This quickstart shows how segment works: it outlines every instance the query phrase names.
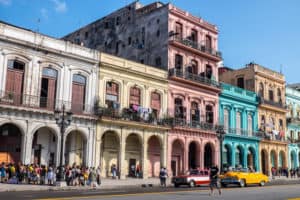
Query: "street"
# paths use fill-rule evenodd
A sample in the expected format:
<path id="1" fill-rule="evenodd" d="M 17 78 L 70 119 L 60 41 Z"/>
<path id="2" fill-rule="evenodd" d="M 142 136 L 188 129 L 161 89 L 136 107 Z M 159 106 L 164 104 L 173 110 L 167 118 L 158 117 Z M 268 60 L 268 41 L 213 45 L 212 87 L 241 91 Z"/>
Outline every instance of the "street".
<path id="1" fill-rule="evenodd" d="M 193 189 L 187 188 L 173 189 L 175 188 L 147 188 L 106 190 L 66 191 L 49 191 L 27 192 L 6 192 L 0 193 L 0 199 L 9 199 L 14 200 L 21 199 L 23 200 L 28 199 L 51 200 L 90 200 L 94 200 L 98 199 L 105 200 L 157 200 L 155 199 L 164 200 L 188 200 L 209 199 L 248 200 L 267 200 L 300 199 L 299 185 L 275 185 L 277 186 L 255 187 L 240 188 L 236 187 L 222 189 L 222 195 L 217 194 L 217 190 L 213 196 L 209 196 L 209 191 L 207 187 L 202 187 Z"/>

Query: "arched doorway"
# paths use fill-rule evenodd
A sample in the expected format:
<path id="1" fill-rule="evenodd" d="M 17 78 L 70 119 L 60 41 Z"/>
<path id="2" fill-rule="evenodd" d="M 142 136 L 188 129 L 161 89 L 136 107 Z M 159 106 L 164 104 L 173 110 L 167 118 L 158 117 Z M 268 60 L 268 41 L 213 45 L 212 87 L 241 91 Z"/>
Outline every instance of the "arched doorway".
<path id="1" fill-rule="evenodd" d="M 272 150 L 270 154 L 271 162 L 271 167 L 275 167 L 277 169 L 278 166 L 276 153 L 275 150 Z"/>
<path id="2" fill-rule="evenodd" d="M 297 168 L 296 158 L 296 154 L 295 151 L 291 151 L 290 154 L 290 160 L 291 166 L 289 167 L 293 168 Z"/>
<path id="3" fill-rule="evenodd" d="M 199 149 L 197 143 L 194 141 L 189 144 L 188 165 L 190 170 L 191 169 L 195 169 L 200 167 L 199 164 L 200 166 L 199 159 Z"/>
<path id="4" fill-rule="evenodd" d="M 266 175 L 269 175 L 269 167 L 268 158 L 268 154 L 266 150 L 264 148 L 261 152 L 261 165 L 262 173 Z"/>
<path id="5" fill-rule="evenodd" d="M 213 162 L 214 157 L 213 152 L 212 145 L 211 143 L 207 143 L 205 146 L 204 151 L 204 167 L 207 168 L 211 168 L 214 163 Z"/>
<path id="6" fill-rule="evenodd" d="M 183 172 L 185 170 L 183 170 L 184 146 L 182 142 L 178 139 L 177 139 L 173 142 L 172 147 L 172 153 L 171 164 L 171 168 L 173 176 L 175 176 Z"/>
<path id="7" fill-rule="evenodd" d="M 113 165 L 115 165 L 118 169 L 119 163 L 119 155 L 120 143 L 118 135 L 115 132 L 111 131 L 107 131 L 102 135 L 101 142 L 101 157 L 100 155 L 101 163 L 101 173 L 103 177 L 107 177 L 112 176 L 111 171 L 112 164 Z"/>
<path id="8" fill-rule="evenodd" d="M 248 149 L 247 156 L 247 165 L 248 165 L 247 167 L 255 170 L 256 171 L 257 171 L 256 167 L 256 163 L 255 150 L 253 147 L 249 147 Z"/>
<path id="9" fill-rule="evenodd" d="M 228 167 L 232 166 L 231 151 L 231 146 L 229 144 L 225 144 L 227 145 L 224 145 L 223 149 L 223 153 L 222 160 L 224 166 Z"/>
<path id="10" fill-rule="evenodd" d="M 32 144 L 31 163 L 32 163 L 40 165 L 52 166 L 56 166 L 56 162 L 57 142 L 58 139 L 54 131 L 47 127 L 43 127 L 41 128 L 40 128 L 34 133 L 33 138 Z"/>
<path id="11" fill-rule="evenodd" d="M 136 177 L 136 170 L 138 167 L 141 171 L 142 167 L 142 144 L 140 139 L 138 135 L 136 134 L 131 134 L 127 137 L 126 141 L 125 154 L 125 161 L 127 162 L 125 170 L 126 171 L 128 172 L 128 177 Z"/>
<path id="12" fill-rule="evenodd" d="M 235 152 L 235 158 L 236 164 L 235 162 L 235 167 L 244 167 L 243 164 L 243 148 L 241 146 L 237 146 Z"/>
<path id="13" fill-rule="evenodd" d="M 158 177 L 159 175 L 161 165 L 163 162 L 162 158 L 163 159 L 161 151 L 162 151 L 161 144 L 159 138 L 156 136 L 151 136 L 148 141 L 148 163 L 149 169 L 148 173 L 149 177 Z M 166 167 L 165 165 L 164 167 Z"/>
<path id="14" fill-rule="evenodd" d="M 286 157 L 284 151 L 280 151 L 279 156 L 279 161 L 277 165 L 279 167 L 287 167 L 286 161 Z"/>
<path id="15" fill-rule="evenodd" d="M 87 141 L 83 134 L 84 133 L 82 133 L 78 131 L 72 131 L 67 135 L 65 149 L 65 164 L 72 165 L 78 165 L 85 166 L 86 164 L 86 157 L 87 145 Z"/>
<path id="16" fill-rule="evenodd" d="M 7 163 L 17 163 L 21 161 L 21 155 L 22 139 L 23 137 L 20 129 L 16 126 L 12 124 L 5 124 L 1 126 L 0 127 L 0 163 L 4 162 Z"/>

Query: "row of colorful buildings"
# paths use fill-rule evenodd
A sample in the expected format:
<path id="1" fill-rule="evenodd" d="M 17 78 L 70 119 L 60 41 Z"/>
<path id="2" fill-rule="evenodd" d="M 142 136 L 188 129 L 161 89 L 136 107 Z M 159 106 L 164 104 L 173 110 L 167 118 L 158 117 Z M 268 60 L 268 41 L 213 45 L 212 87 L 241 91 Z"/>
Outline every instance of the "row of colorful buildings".
<path id="1" fill-rule="evenodd" d="M 208 168 L 215 164 L 225 166 L 251 167 L 266 174 L 270 173 L 271 168 L 298 168 L 300 160 L 299 142 L 300 136 L 300 90 L 297 84 L 286 86 L 284 75 L 251 62 L 243 68 L 236 70 L 221 66 L 222 56 L 218 49 L 218 32 L 217 27 L 170 4 L 154 3 L 144 6 L 137 1 L 62 38 L 57 39 L 0 21 L 0 162 L 21 162 L 25 164 L 33 163 L 59 166 L 61 154 L 66 165 L 102 166 L 102 176 L 111 176 L 111 165 L 116 165 L 121 179 L 129 176 L 132 165 L 141 168 L 143 178 L 158 176 L 160 167 L 165 166 L 173 176 L 192 168 Z M 73 113 L 71 123 L 62 134 L 55 117 L 55 111 L 64 109 Z"/>

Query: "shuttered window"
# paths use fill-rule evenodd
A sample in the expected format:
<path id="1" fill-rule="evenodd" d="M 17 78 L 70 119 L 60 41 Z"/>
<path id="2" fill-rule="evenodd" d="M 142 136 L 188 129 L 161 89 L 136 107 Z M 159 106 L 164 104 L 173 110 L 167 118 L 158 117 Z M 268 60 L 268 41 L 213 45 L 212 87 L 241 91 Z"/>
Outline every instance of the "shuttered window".
<path id="1" fill-rule="evenodd" d="M 53 69 L 49 68 L 43 68 L 42 79 L 41 91 L 40 96 L 40 107 L 46 108 L 49 109 L 54 109 L 55 105 L 56 88 L 57 78 L 57 71 Z"/>
<path id="2" fill-rule="evenodd" d="M 84 110 L 85 99 L 86 79 L 85 77 L 81 75 L 75 74 L 74 76 L 73 74 L 72 92 L 72 112 L 77 113 L 82 113 Z"/>
<path id="3" fill-rule="evenodd" d="M 159 112 L 161 108 L 161 98 L 160 94 L 156 92 L 152 92 L 151 95 L 151 108 L 157 110 Z"/>
<path id="4" fill-rule="evenodd" d="M 130 96 L 129 103 L 135 105 L 140 105 L 141 99 L 141 93 L 140 89 L 136 87 L 132 87 L 131 89 L 130 87 Z"/>

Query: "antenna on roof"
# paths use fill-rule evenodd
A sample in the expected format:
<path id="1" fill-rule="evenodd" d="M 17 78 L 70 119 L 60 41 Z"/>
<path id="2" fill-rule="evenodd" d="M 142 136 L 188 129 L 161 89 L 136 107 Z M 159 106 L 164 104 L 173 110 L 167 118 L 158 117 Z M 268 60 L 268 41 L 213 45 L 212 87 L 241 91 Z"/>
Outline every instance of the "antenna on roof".
<path id="1" fill-rule="evenodd" d="M 282 74 L 282 64 L 280 64 L 280 74 Z"/>
<path id="2" fill-rule="evenodd" d="M 37 25 L 36 32 L 39 33 L 39 27 L 41 20 L 39 17 L 37 20 Z"/>

